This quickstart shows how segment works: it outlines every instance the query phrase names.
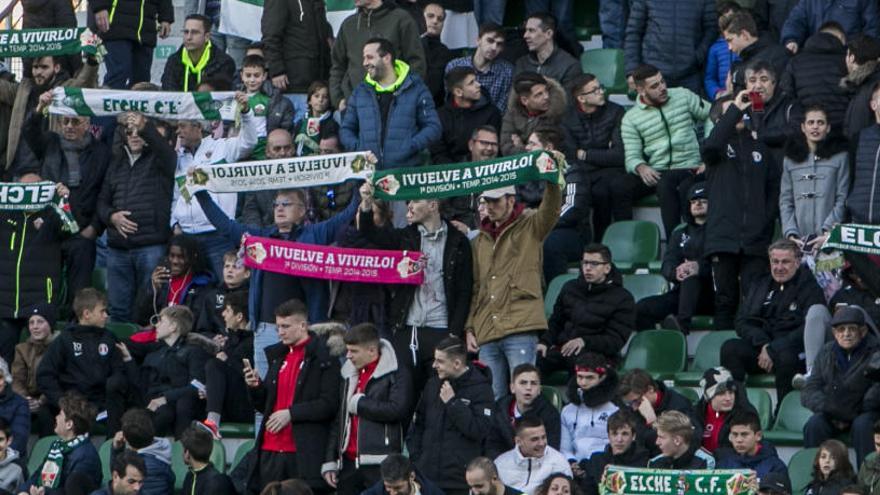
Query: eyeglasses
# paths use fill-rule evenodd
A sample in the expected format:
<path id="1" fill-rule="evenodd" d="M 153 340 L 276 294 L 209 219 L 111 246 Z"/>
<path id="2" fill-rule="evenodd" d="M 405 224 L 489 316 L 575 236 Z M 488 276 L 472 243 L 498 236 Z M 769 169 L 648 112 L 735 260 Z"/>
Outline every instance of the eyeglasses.
<path id="1" fill-rule="evenodd" d="M 298 203 L 296 203 L 284 200 L 286 201 L 275 201 L 273 202 L 273 206 L 274 208 L 283 207 L 285 208 L 290 206 L 294 206 L 299 208 L 303 208 L 305 205 L 302 203 L 296 202 Z"/>
<path id="2" fill-rule="evenodd" d="M 491 147 L 497 147 L 499 146 L 498 142 L 489 141 L 485 140 L 476 140 L 478 143 L 484 146 Z"/>
<path id="3" fill-rule="evenodd" d="M 605 86 L 600 84 L 600 85 L 590 91 L 584 92 L 578 95 L 579 96 L 587 96 L 596 95 L 601 93 L 605 91 Z"/>
<path id="4" fill-rule="evenodd" d="M 582 266 L 589 267 L 596 267 L 609 264 L 607 263 L 609 262 L 600 261 L 596 261 L 584 260 L 586 261 L 582 261 Z"/>
<path id="5" fill-rule="evenodd" d="M 63 117 L 61 120 L 61 125 L 64 126 L 79 126 L 81 123 L 79 119 L 75 117 Z"/>

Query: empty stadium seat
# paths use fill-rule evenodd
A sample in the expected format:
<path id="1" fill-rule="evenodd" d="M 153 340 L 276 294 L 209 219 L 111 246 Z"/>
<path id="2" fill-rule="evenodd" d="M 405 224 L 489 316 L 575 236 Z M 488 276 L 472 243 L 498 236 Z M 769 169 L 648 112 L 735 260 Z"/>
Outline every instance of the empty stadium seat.
<path id="1" fill-rule="evenodd" d="M 188 469 L 183 460 L 183 447 L 180 441 L 175 441 L 172 445 L 172 469 L 175 475 L 175 489 L 179 491 L 182 489 L 185 477 Z M 210 461 L 218 471 L 222 473 L 226 471 L 226 460 L 225 449 L 223 445 L 220 441 L 214 440 L 213 447 L 210 458 Z"/>
<path id="2" fill-rule="evenodd" d="M 801 397 L 799 391 L 791 391 L 783 398 L 779 408 L 776 419 L 772 428 L 764 432 L 764 438 L 776 445 L 793 446 L 803 446 L 803 427 L 813 413 L 801 405 Z"/>
<path id="3" fill-rule="evenodd" d="M 550 317 L 557 299 L 562 288 L 567 282 L 576 278 L 579 276 L 578 274 L 567 273 L 556 276 L 549 284 L 546 291 L 544 307 L 546 319 Z"/>
<path id="4" fill-rule="evenodd" d="M 662 294 L 667 292 L 669 285 L 665 278 L 656 274 L 627 274 L 623 276 L 623 285 L 633 296 L 636 302 L 647 297 Z"/>
<path id="5" fill-rule="evenodd" d="M 541 393 L 558 411 L 561 411 L 565 403 L 564 399 L 561 393 L 555 388 L 553 386 L 543 385 Z"/>
<path id="6" fill-rule="evenodd" d="M 98 450 L 102 468 L 102 476 L 105 483 L 111 481 L 111 456 L 113 439 L 111 437 L 101 444 Z"/>
<path id="7" fill-rule="evenodd" d="M 648 330 L 637 333 L 631 341 L 622 366 L 622 370 L 630 370 L 638 368 L 645 370 L 653 376 L 660 379 L 673 377 L 676 373 L 684 370 L 687 357 L 686 346 L 686 340 L 683 334 L 677 331 L 663 330 Z"/>
<path id="8" fill-rule="evenodd" d="M 593 74 L 606 89 L 606 94 L 625 94 L 628 88 L 625 71 L 623 50 L 618 49 L 591 49 L 584 52 L 581 56 L 581 64 L 583 72 Z"/>
<path id="9" fill-rule="evenodd" d="M 624 272 L 632 272 L 635 268 L 647 267 L 649 262 L 658 258 L 660 250 L 660 228 L 652 222 L 632 220 L 613 222 L 605 232 L 601 242 L 610 248 L 613 260 L 617 268 Z"/>
<path id="10" fill-rule="evenodd" d="M 772 416 L 772 400 L 769 394 L 766 390 L 758 388 L 747 388 L 746 392 L 749 401 L 755 408 L 759 415 L 762 430 L 766 430 L 770 427 Z"/>
<path id="11" fill-rule="evenodd" d="M 28 473 L 33 473 L 39 470 L 48 453 L 53 441 L 57 440 L 59 437 L 55 435 L 51 435 L 38 440 L 31 449 L 29 455 L 27 465 Z"/>
<path id="12" fill-rule="evenodd" d="M 254 422 L 246 423 L 222 422 L 219 430 L 222 438 L 255 438 L 255 427 Z"/>
<path id="13" fill-rule="evenodd" d="M 92 272 L 91 281 L 94 288 L 106 293 L 107 291 L 107 268 L 96 267 Z"/>
<path id="14" fill-rule="evenodd" d="M 691 388 L 685 387 L 672 387 L 671 389 L 676 392 L 687 398 L 690 402 L 695 403 L 699 401 L 699 395 L 697 391 Z"/>
<path id="15" fill-rule="evenodd" d="M 702 337 L 698 344 L 694 354 L 694 359 L 688 371 L 680 372 L 675 374 L 674 378 L 676 385 L 683 386 L 697 386 L 705 370 L 715 367 L 720 365 L 720 349 L 724 342 L 737 336 L 734 331 L 718 331 L 711 332 Z"/>
<path id="16" fill-rule="evenodd" d="M 789 473 L 793 494 L 799 494 L 804 493 L 805 489 L 812 479 L 813 462 L 818 448 L 806 448 L 795 453 L 791 458 L 788 464 Z"/>
<path id="17" fill-rule="evenodd" d="M 246 441 L 239 445 L 235 452 L 234 457 L 233 463 L 231 465 L 231 471 L 235 469 L 241 462 L 244 457 L 253 449 L 255 445 L 255 439 L 251 439 Z"/>
<path id="18" fill-rule="evenodd" d="M 106 327 L 107 329 L 120 340 L 126 340 L 136 333 L 141 330 L 137 324 L 124 322 L 107 322 Z"/>

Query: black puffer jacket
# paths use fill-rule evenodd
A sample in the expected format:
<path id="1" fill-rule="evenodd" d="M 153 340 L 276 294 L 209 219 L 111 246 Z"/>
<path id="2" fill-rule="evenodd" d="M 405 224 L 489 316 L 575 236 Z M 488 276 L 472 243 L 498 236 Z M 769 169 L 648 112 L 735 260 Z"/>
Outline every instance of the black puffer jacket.
<path id="1" fill-rule="evenodd" d="M 140 247 L 165 244 L 171 235 L 170 218 L 177 158 L 174 150 L 156 129 L 154 125 L 148 121 L 141 133 L 146 145 L 140 157 L 132 164 L 129 153 L 120 140 L 114 145 L 113 158 L 109 167 L 97 203 L 98 216 L 107 227 L 107 238 L 109 247 L 117 249 L 130 249 Z M 123 237 L 110 220 L 113 213 L 122 210 L 132 211 L 127 218 L 137 224 L 138 230 Z M 124 126 L 117 126 L 117 133 L 124 133 Z"/>
<path id="2" fill-rule="evenodd" d="M 880 223 L 880 191 L 878 191 L 877 184 L 880 177 L 880 138 L 880 124 L 875 124 L 862 130 L 857 137 L 854 166 L 851 188 L 846 203 L 848 213 L 853 223 L 874 225 Z"/>
<path id="3" fill-rule="evenodd" d="M 88 25 L 93 32 L 97 33 L 94 17 L 95 13 L 106 10 L 110 17 L 110 30 L 99 35 L 104 42 L 111 41 L 124 40 L 137 42 L 146 47 L 155 47 L 157 43 L 157 23 L 162 22 L 174 23 L 174 9 L 171 0 L 90 0 L 89 5 Z"/>
<path id="4" fill-rule="evenodd" d="M 497 401 L 495 411 L 494 426 L 486 445 L 487 456 L 494 458 L 501 454 L 514 448 L 515 444 L 514 438 L 515 434 L 511 413 L 516 398 L 509 393 Z M 547 437 L 547 444 L 555 449 L 560 450 L 561 424 L 560 413 L 540 391 L 533 401 L 530 408 L 522 415 L 537 416 L 543 421 Z"/>
<path id="5" fill-rule="evenodd" d="M 174 402 L 186 395 L 195 393 L 195 389 L 190 383 L 194 378 L 205 384 L 205 364 L 216 349 L 212 341 L 200 335 L 192 333 L 178 339 L 171 347 L 162 341 L 146 344 L 131 343 L 133 356 L 143 355 L 143 362 L 140 368 L 140 381 L 136 385 L 140 387 L 147 402 L 162 395 L 170 402 Z"/>
<path id="6" fill-rule="evenodd" d="M 781 90 L 777 90 L 772 98 L 765 103 L 765 111 L 761 113 L 748 110 L 750 118 L 749 128 L 757 133 L 758 139 L 765 144 L 776 162 L 781 167 L 783 162 L 785 145 L 787 141 L 801 135 L 800 126 L 804 119 L 803 108 L 797 100 L 785 94 Z"/>
<path id="7" fill-rule="evenodd" d="M 196 91 L 200 82 L 216 79 L 225 80 L 231 84 L 236 74 L 235 61 L 228 55 L 212 44 L 210 54 L 210 58 L 206 66 L 200 74 L 188 73 L 182 62 L 182 51 L 186 49 L 182 46 L 167 59 L 161 80 L 162 91 Z M 185 84 L 185 77 L 188 77 L 188 84 Z"/>
<path id="8" fill-rule="evenodd" d="M 442 380 L 435 374 L 428 381 L 417 407 L 407 443 L 410 457 L 424 476 L 436 482 L 443 490 L 466 490 L 465 467 L 470 460 L 485 453 L 484 444 L 492 430 L 495 404 L 491 384 L 491 371 L 479 363 L 472 363 L 458 379 Z M 445 403 L 440 399 L 439 393 L 443 381 L 448 381 L 456 394 L 449 402 Z"/>
<path id="9" fill-rule="evenodd" d="M 790 54 L 787 49 L 765 35 L 760 37 L 751 45 L 743 49 L 740 55 L 740 59 L 731 66 L 731 75 L 735 90 L 738 91 L 745 89 L 746 84 L 745 77 L 745 69 L 750 65 L 759 61 L 767 62 L 775 69 L 778 81 L 788 65 Z"/>
<path id="10" fill-rule="evenodd" d="M 880 347 L 875 337 L 869 333 L 863 339 L 856 348 L 849 352 L 845 351 L 833 340 L 825 344 L 814 361 L 813 369 L 801 394 L 801 404 L 815 413 L 823 414 L 832 419 L 845 422 L 850 422 L 863 412 L 873 411 L 880 408 L 880 385 L 864 376 L 872 356 Z"/>
<path id="11" fill-rule="evenodd" d="M 657 66 L 668 80 L 677 80 L 700 73 L 708 50 L 717 37 L 717 15 L 714 2 L 706 0 L 635 0 L 630 3 L 630 13 L 626 28 L 624 47 L 627 73 L 631 73 L 640 64 L 648 63 Z"/>
<path id="12" fill-rule="evenodd" d="M 79 153 L 80 183 L 75 187 L 70 185 L 70 175 L 66 155 L 62 148 L 62 139 L 60 135 L 48 129 L 48 125 L 40 112 L 34 112 L 26 122 L 23 131 L 23 136 L 41 163 L 41 177 L 45 180 L 64 183 L 69 186 L 71 191 L 69 199 L 72 213 L 81 230 L 91 225 L 99 234 L 104 228 L 97 212 L 98 197 L 103 185 L 111 157 L 109 148 L 88 133 L 84 136 L 89 142 Z"/>
<path id="13" fill-rule="evenodd" d="M 577 108 L 576 104 L 569 108 L 563 117 L 561 125 L 565 140 L 565 147 L 564 151 L 569 164 L 584 164 L 589 171 L 605 168 L 615 168 L 624 171 L 624 150 L 620 132 L 620 125 L 625 111 L 622 106 L 609 101 L 592 113 L 584 113 Z M 577 159 L 577 150 L 585 150 L 587 155 L 586 161 Z"/>
<path id="14" fill-rule="evenodd" d="M 77 390 L 93 403 L 102 404 L 106 395 L 106 385 L 112 375 L 123 376 L 125 371 L 120 353 L 114 345 L 119 341 L 106 328 L 78 325 L 60 332 L 47 349 L 37 369 L 37 382 L 40 389 L 45 395 L 51 405 L 57 407 L 59 399 L 69 390 Z"/>
<path id="15" fill-rule="evenodd" d="M 269 77 L 273 77 L 286 74 L 288 78 L 287 92 L 296 93 L 305 93 L 312 82 L 318 80 L 325 80 L 329 77 L 330 57 L 330 46 L 327 40 L 333 36 L 331 27 L 326 19 L 326 7 L 324 0 L 273 0 L 265 3 L 261 23 L 266 62 L 269 67 Z"/>
<path id="16" fill-rule="evenodd" d="M 598 284 L 588 284 L 582 276 L 568 282 L 564 285 L 554 306 L 553 313 L 548 323 L 548 331 L 540 334 L 540 342 L 550 347 L 563 345 L 571 339 L 582 338 L 587 343 L 582 352 L 595 352 L 615 360 L 618 358 L 620 351 L 635 328 L 635 305 L 633 297 L 622 285 L 622 276 L 613 266 L 604 283 Z"/>
<path id="17" fill-rule="evenodd" d="M 587 460 L 581 460 L 580 465 L 585 473 L 585 477 L 581 483 L 581 487 L 586 495 L 599 495 L 599 486 L 606 467 L 610 465 L 642 468 L 646 466 L 651 457 L 648 451 L 643 448 L 637 438 L 624 453 L 617 455 L 613 454 L 610 445 L 606 445 L 605 450 L 594 454 Z"/>
<path id="18" fill-rule="evenodd" d="M 670 283 L 679 284 L 676 275 L 676 268 L 686 260 L 699 262 L 699 277 L 711 276 L 711 265 L 705 255 L 706 224 L 697 225 L 691 216 L 687 215 L 687 223 L 680 225 L 673 231 L 667 244 L 667 248 L 664 254 L 661 269 L 662 274 Z"/>
<path id="19" fill-rule="evenodd" d="M 803 106 L 820 105 L 826 110 L 833 132 L 840 132 L 849 102 L 849 95 L 840 85 L 840 80 L 848 74 L 845 61 L 846 47 L 832 34 L 821 32 L 809 38 L 800 52 L 789 61 L 787 69 L 780 79 L 780 88 L 791 96 L 797 98 Z"/>
<path id="20" fill-rule="evenodd" d="M 339 413 L 333 423 L 327 443 L 327 450 L 322 471 L 341 470 L 343 456 L 349 443 L 351 432 L 351 417 L 357 415 L 356 463 L 360 465 L 379 465 L 388 455 L 402 453 L 405 430 L 414 398 L 411 378 L 406 366 L 399 365 L 393 347 L 384 338 L 381 342 L 379 360 L 362 394 L 356 394 L 360 373 L 349 359 L 341 367 L 342 379 Z"/>
<path id="21" fill-rule="evenodd" d="M 473 260 L 469 240 L 457 229 L 446 221 L 446 238 L 443 255 L 443 277 L 447 314 L 447 327 L 449 332 L 463 338 L 465 325 L 470 308 L 473 288 Z M 370 241 L 382 249 L 388 249 L 418 251 L 421 246 L 422 235 L 417 225 L 411 225 L 402 229 L 375 229 L 372 218 L 372 213 L 361 212 L 359 219 L 360 228 Z M 407 314 L 416 294 L 417 286 L 409 284 L 396 286 L 394 295 L 389 308 L 389 325 L 395 331 L 406 325 Z"/>
<path id="22" fill-rule="evenodd" d="M 478 127 L 485 125 L 492 125 L 497 131 L 501 125 L 501 115 L 497 108 L 490 100 L 484 89 L 481 98 L 471 108 L 461 108 L 454 105 L 452 96 L 448 95 L 445 105 L 438 107 L 437 111 L 443 131 L 441 139 L 430 146 L 433 164 L 439 164 L 456 163 L 471 158 L 468 144 L 474 130 Z"/>
<path id="23" fill-rule="evenodd" d="M 745 296 L 737 314 L 735 328 L 738 336 L 754 347 L 760 347 L 769 343 L 767 350 L 771 358 L 775 360 L 782 353 L 800 353 L 804 351 L 803 334 L 806 314 L 810 306 L 817 304 L 824 305 L 825 301 L 823 293 L 811 271 L 802 265 L 787 283 L 779 284 L 768 275 L 756 282 Z"/>
<path id="24" fill-rule="evenodd" d="M 331 355 L 324 338 L 309 332 L 310 339 L 305 348 L 305 356 L 298 375 L 293 403 L 289 409 L 292 417 L 292 433 L 297 447 L 296 461 L 300 476 L 310 487 L 325 490 L 327 486 L 320 473 L 325 454 L 330 428 L 339 406 L 340 368 L 338 357 Z M 260 452 L 267 421 L 275 407 L 279 373 L 290 348 L 282 343 L 269 346 L 265 351 L 269 363 L 265 380 L 256 388 L 248 388 L 256 410 L 264 412 L 262 423 L 256 440 L 255 451 Z M 259 484 L 259 455 L 249 470 L 248 494 L 258 494 L 262 488 Z"/>
<path id="25" fill-rule="evenodd" d="M 856 69 L 841 80 L 840 86 L 846 90 L 851 97 L 847 108 L 843 125 L 843 130 L 846 137 L 851 140 L 861 131 L 875 123 L 875 116 L 870 107 L 870 102 L 874 85 L 880 81 L 880 72 L 877 61 L 869 61 Z"/>
<path id="26" fill-rule="evenodd" d="M 737 131 L 735 127 L 744 114 L 735 106 L 731 105 L 715 126 L 703 145 L 703 157 L 707 167 L 707 183 L 710 208 L 706 228 L 704 249 L 707 256 L 717 253 L 736 253 L 743 250 L 746 254 L 764 256 L 772 238 L 775 220 L 778 215 L 778 198 L 780 185 L 781 165 L 775 161 L 764 143 L 753 138 L 751 133 L 745 130 Z"/>
<path id="27" fill-rule="evenodd" d="M 60 282 L 62 268 L 61 259 L 61 243 L 62 239 L 61 222 L 54 210 L 47 208 L 38 212 L 28 213 L 21 211 L 0 211 L 0 280 L 4 281 L 0 286 L 0 318 L 19 318 L 23 311 L 39 303 L 55 303 L 61 287 Z"/>

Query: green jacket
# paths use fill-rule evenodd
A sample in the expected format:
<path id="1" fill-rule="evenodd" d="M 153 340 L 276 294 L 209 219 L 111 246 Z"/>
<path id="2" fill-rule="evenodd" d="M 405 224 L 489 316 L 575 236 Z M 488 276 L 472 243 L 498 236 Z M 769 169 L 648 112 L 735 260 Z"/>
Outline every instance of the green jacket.
<path id="1" fill-rule="evenodd" d="M 880 495 L 880 457 L 876 453 L 872 453 L 865 458 L 858 474 L 858 484 L 864 488 L 869 495 Z"/>
<path id="2" fill-rule="evenodd" d="M 689 90 L 682 88 L 672 88 L 668 89 L 669 100 L 661 107 L 650 107 L 638 99 L 636 104 L 625 113 L 621 125 L 621 134 L 624 145 L 626 170 L 631 173 L 635 173 L 635 169 L 639 164 L 646 163 L 655 169 L 662 170 L 698 167 L 701 161 L 697 136 L 694 126 L 701 121 L 706 121 L 709 114 L 710 104 Z"/>

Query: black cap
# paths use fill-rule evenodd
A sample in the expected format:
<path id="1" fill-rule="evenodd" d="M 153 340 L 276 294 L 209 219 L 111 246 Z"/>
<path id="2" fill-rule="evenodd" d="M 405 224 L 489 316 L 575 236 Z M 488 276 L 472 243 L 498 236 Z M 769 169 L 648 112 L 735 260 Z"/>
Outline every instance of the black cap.
<path id="1" fill-rule="evenodd" d="M 866 323 L 864 313 L 860 308 L 853 306 L 846 306 L 836 311 L 831 322 L 832 327 L 833 326 L 848 324 L 865 325 Z"/>
<path id="2" fill-rule="evenodd" d="M 787 475 L 779 472 L 770 472 L 760 479 L 759 487 L 759 491 L 763 492 L 764 491 L 787 495 L 791 494 L 791 488 L 790 481 Z"/>
<path id="3" fill-rule="evenodd" d="M 689 200 L 707 199 L 707 190 L 705 182 L 699 182 L 692 185 L 689 191 L 688 196 Z"/>

